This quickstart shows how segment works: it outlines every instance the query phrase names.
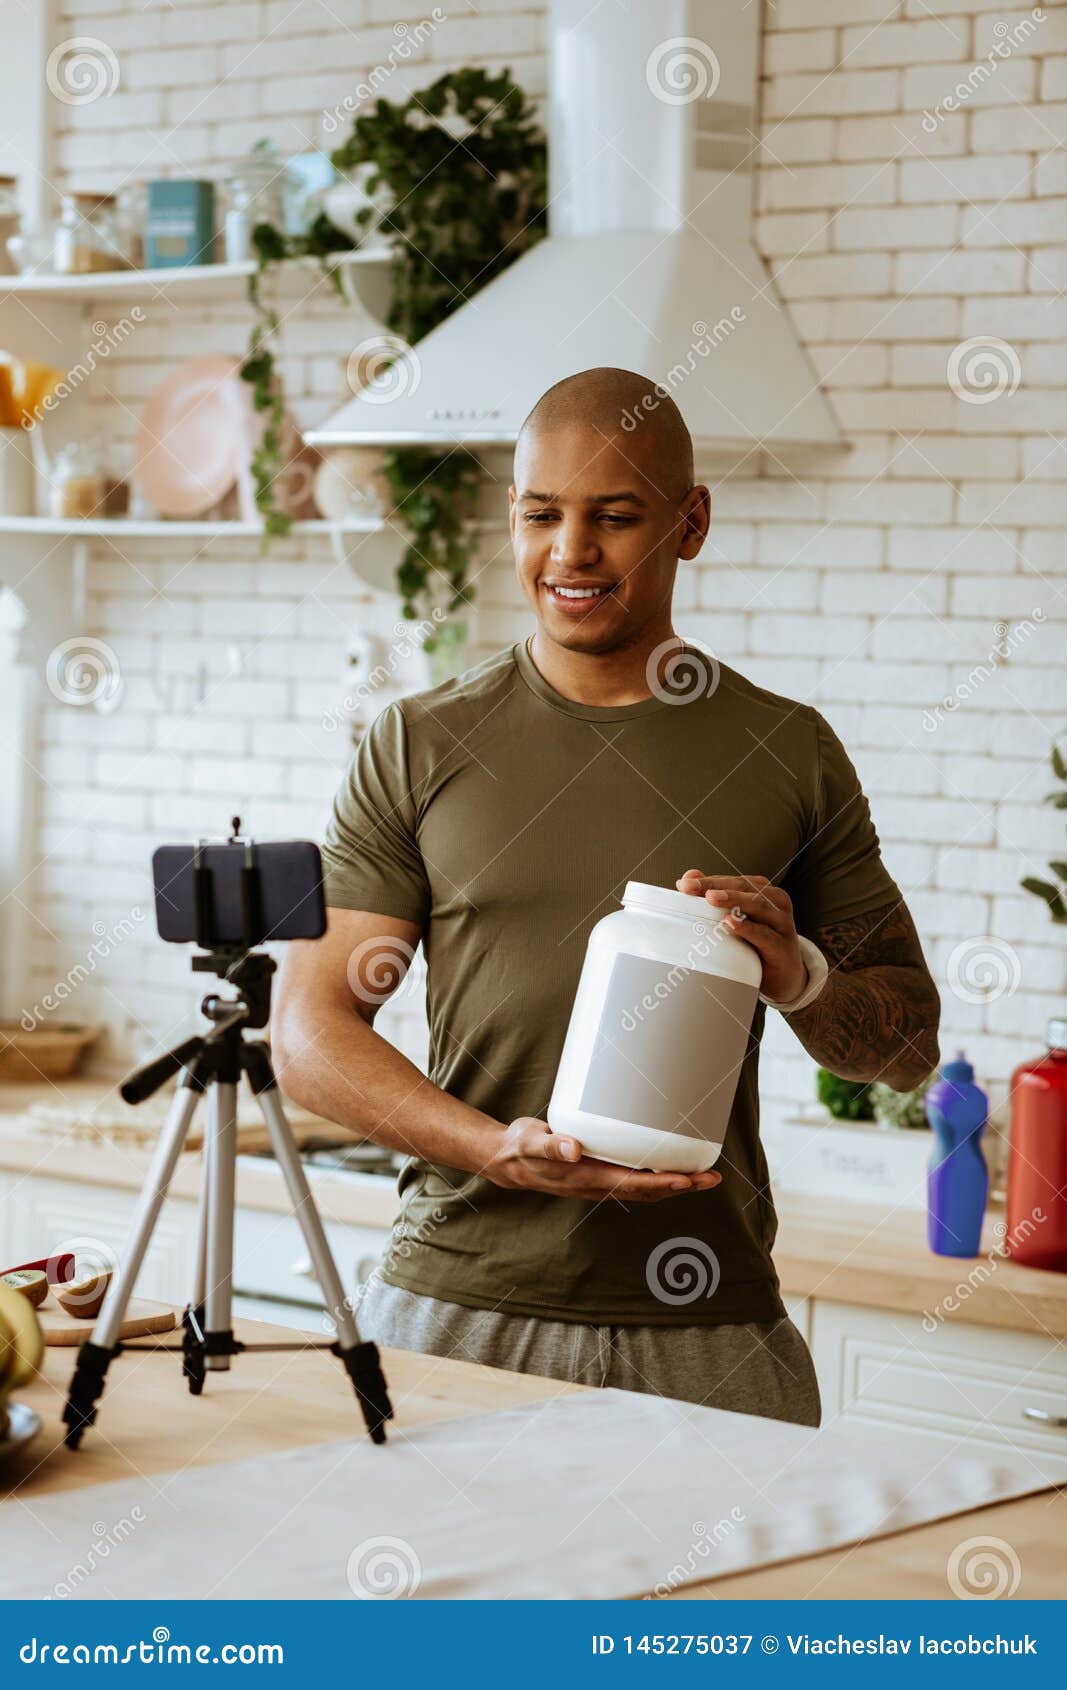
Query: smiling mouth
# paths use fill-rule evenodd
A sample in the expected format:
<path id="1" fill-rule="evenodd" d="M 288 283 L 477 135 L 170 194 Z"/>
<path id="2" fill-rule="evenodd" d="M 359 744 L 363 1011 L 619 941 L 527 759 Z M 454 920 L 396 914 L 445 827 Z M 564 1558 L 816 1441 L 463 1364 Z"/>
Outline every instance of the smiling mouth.
<path id="1" fill-rule="evenodd" d="M 551 584 L 545 584 L 545 590 L 552 602 L 557 605 L 569 608 L 587 608 L 604 598 L 609 597 L 614 591 L 614 586 L 569 587 Z"/>

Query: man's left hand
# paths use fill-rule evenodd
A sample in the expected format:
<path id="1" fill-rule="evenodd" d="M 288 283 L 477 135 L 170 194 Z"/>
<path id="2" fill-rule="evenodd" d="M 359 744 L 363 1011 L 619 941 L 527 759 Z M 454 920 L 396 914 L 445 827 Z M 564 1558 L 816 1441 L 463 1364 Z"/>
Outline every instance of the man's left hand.
<path id="1" fill-rule="evenodd" d="M 724 876 L 704 874 L 697 870 L 688 870 L 676 883 L 679 890 L 705 899 L 722 917 L 727 930 L 751 945 L 759 954 L 763 967 L 761 991 L 767 998 L 788 1004 L 801 995 L 807 985 L 808 975 L 798 941 L 790 897 L 763 875 Z"/>

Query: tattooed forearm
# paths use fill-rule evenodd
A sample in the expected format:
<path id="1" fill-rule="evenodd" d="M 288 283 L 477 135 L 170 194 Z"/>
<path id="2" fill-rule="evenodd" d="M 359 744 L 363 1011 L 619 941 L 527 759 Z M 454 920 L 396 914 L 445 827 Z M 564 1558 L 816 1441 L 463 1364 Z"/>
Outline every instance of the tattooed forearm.
<path id="1" fill-rule="evenodd" d="M 881 1080 L 898 1090 L 914 1089 L 937 1064 L 940 1003 L 937 989 L 927 969 L 912 919 L 903 902 L 894 902 L 870 913 L 830 925 L 810 935 L 827 958 L 830 970 L 826 986 L 811 1005 L 786 1019 L 806 1049 L 820 1064 L 842 1078 L 863 1081 Z"/>

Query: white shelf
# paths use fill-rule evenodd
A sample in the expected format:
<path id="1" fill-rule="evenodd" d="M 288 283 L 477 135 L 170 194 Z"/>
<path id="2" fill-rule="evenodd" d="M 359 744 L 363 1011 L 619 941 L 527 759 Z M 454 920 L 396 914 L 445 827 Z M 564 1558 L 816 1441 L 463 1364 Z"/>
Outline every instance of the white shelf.
<path id="1" fill-rule="evenodd" d="M 0 535 L 57 536 L 79 539 L 128 537 L 135 538 L 178 538 L 185 537 L 256 538 L 264 533 L 261 523 L 236 521 L 136 519 L 121 518 L 77 520 L 30 516 L 0 516 Z M 288 536 L 276 536 L 277 539 L 317 534 L 332 536 L 349 534 L 382 532 L 384 521 L 369 518 L 341 523 L 317 519 L 293 522 Z"/>
<path id="2" fill-rule="evenodd" d="M 203 300 L 243 297 L 247 281 L 257 268 L 254 260 L 237 263 L 223 263 L 170 268 L 104 271 L 75 275 L 38 274 L 0 277 L 0 304 L 10 297 L 78 301 L 100 297 L 115 298 L 160 295 Z M 344 270 L 371 270 L 384 274 L 391 261 L 387 251 L 355 251 L 335 254 L 329 262 Z M 314 284 L 324 280 L 317 259 L 296 259 L 271 268 L 271 274 L 290 284 L 303 279 Z"/>

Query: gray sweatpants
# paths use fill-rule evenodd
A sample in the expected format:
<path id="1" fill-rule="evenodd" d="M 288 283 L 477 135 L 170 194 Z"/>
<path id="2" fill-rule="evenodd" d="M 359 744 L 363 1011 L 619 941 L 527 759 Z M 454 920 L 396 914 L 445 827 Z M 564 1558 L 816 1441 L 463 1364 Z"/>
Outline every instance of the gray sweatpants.
<path id="1" fill-rule="evenodd" d="M 711 1326 L 637 1326 L 593 1325 L 510 1315 L 499 1311 L 470 1309 L 389 1285 L 375 1275 L 365 1288 L 356 1309 L 361 1336 L 382 1345 L 589 1385 L 634 1390 L 717 1408 L 814 1426 L 821 1422 L 821 1402 L 813 1362 L 801 1333 L 788 1317 L 771 1324 L 734 1324 Z"/>

